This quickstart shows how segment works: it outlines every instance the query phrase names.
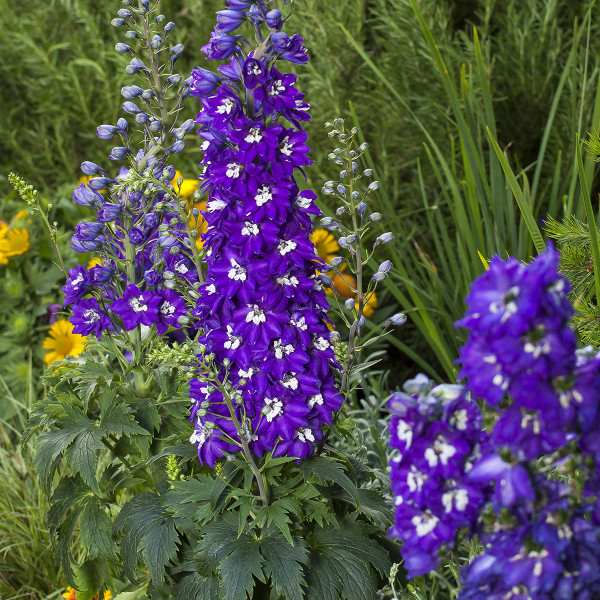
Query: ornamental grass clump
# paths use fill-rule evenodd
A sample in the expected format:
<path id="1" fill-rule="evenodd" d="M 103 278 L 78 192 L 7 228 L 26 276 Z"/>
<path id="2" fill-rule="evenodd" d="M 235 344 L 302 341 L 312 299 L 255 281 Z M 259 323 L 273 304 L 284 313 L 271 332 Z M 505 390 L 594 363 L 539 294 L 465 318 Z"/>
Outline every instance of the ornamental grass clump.
<path id="1" fill-rule="evenodd" d="M 463 569 L 460 599 L 592 599 L 600 593 L 600 505 L 600 459 L 598 428 L 600 424 L 600 356 L 589 347 L 579 351 L 569 321 L 574 311 L 566 298 L 570 286 L 558 272 L 559 254 L 550 247 L 527 266 L 513 259 L 492 258 L 488 270 L 475 281 L 467 298 L 468 309 L 458 325 L 468 329 L 468 340 L 461 350 L 461 376 L 465 378 L 465 386 L 433 386 L 424 376 L 407 383 L 406 394 L 394 394 L 389 405 L 393 415 L 390 428 L 391 446 L 399 451 L 391 463 L 392 489 L 396 498 L 396 522 L 390 533 L 404 539 L 403 556 L 410 577 L 431 572 L 460 538 L 477 536 L 485 550 Z M 480 429 L 483 414 L 489 433 Z M 475 400 L 481 400 L 481 414 Z"/>

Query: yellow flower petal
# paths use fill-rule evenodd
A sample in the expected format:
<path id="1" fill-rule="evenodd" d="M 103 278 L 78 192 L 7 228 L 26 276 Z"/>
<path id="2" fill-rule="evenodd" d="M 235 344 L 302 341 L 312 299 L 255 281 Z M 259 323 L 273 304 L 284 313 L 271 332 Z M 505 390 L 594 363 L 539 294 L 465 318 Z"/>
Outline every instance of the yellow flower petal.
<path id="1" fill-rule="evenodd" d="M 44 357 L 44 360 L 47 365 L 63 360 L 68 356 L 76 357 L 84 350 L 86 337 L 79 334 L 73 333 L 73 326 L 67 319 L 59 319 L 49 329 L 48 336 L 43 343 L 43 349 L 50 350 Z"/>
<path id="2" fill-rule="evenodd" d="M 355 309 L 358 313 L 359 305 L 357 298 L 356 287 L 357 283 L 355 278 L 351 275 L 347 274 L 336 274 L 332 279 L 332 284 L 339 296 L 346 299 L 355 299 Z M 378 305 L 378 301 L 376 296 L 373 292 L 369 297 L 368 301 L 363 306 L 363 315 L 367 318 L 371 317 Z M 329 294 L 334 293 L 330 290 L 326 290 Z"/>
<path id="3" fill-rule="evenodd" d="M 315 229 L 311 235 L 311 240 L 317 251 L 318 256 L 326 263 L 328 263 L 336 256 L 340 249 L 338 242 L 334 235 L 330 232 L 323 229 Z"/>
<path id="4" fill-rule="evenodd" d="M 7 229 L 9 230 L 1 232 L 4 234 L 0 240 L 0 253 L 7 257 L 23 254 L 29 250 L 30 246 L 29 237 L 29 233 L 27 229 Z"/>
<path id="5" fill-rule="evenodd" d="M 173 185 L 174 189 L 179 192 L 180 196 L 184 199 L 191 198 L 199 186 L 199 179 L 185 179 L 180 171 L 176 170 L 174 178 L 171 181 L 171 185 Z M 180 189 L 177 182 L 179 178 L 183 178 L 183 181 Z"/>

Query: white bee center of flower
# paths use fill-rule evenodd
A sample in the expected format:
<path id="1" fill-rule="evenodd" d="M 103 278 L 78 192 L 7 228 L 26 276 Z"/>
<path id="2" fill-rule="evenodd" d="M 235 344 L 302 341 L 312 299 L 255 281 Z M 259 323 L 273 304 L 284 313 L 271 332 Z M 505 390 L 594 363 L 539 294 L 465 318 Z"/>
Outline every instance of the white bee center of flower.
<path id="1" fill-rule="evenodd" d="M 217 108 L 217 113 L 220 114 L 231 114 L 232 110 L 234 106 L 234 102 L 230 99 L 226 98 Z"/>
<path id="2" fill-rule="evenodd" d="M 289 157 L 292 153 L 293 144 L 289 144 L 289 136 L 286 136 L 282 141 L 281 145 L 279 147 L 280 152 L 285 155 Z"/>
<path id="3" fill-rule="evenodd" d="M 206 286 L 205 290 L 207 293 L 207 294 L 211 295 L 215 293 L 216 293 L 216 288 L 214 284 L 209 284 L 211 285 Z"/>
<path id="4" fill-rule="evenodd" d="M 297 431 L 298 438 L 299 438 L 301 442 L 307 442 L 305 441 L 314 442 L 315 438 L 311 429 L 305 428 L 299 428 Z"/>
<path id="5" fill-rule="evenodd" d="M 172 315 L 175 311 L 175 306 L 172 305 L 169 301 L 165 300 L 161 305 L 159 310 L 162 315 L 168 316 Z"/>
<path id="6" fill-rule="evenodd" d="M 129 304 L 133 311 L 137 313 L 147 311 L 148 309 L 147 305 L 143 304 L 143 296 L 141 295 L 137 298 L 133 298 L 129 300 Z"/>
<path id="7" fill-rule="evenodd" d="M 257 194 L 254 199 L 256 203 L 259 207 L 263 205 L 272 199 L 272 194 L 270 188 L 265 185 L 260 188 L 259 189 Z"/>
<path id="8" fill-rule="evenodd" d="M 242 167 L 243 166 L 236 163 L 229 163 L 227 166 L 226 176 L 230 178 L 237 178 L 241 175 L 240 174 Z"/>
<path id="9" fill-rule="evenodd" d="M 259 128 L 254 127 L 249 130 L 249 134 L 245 137 L 245 141 L 248 143 L 258 143 L 262 138 L 263 137 L 261 133 Z"/>
<path id="10" fill-rule="evenodd" d="M 228 273 L 228 278 L 238 281 L 245 281 L 247 277 L 246 274 L 246 270 L 237 263 L 234 259 L 230 259 L 231 264 L 231 268 Z"/>
<path id="11" fill-rule="evenodd" d="M 289 240 L 283 240 L 279 243 L 278 248 L 279 251 L 282 256 L 290 252 L 296 248 L 297 246 L 296 242 Z"/>
<path id="12" fill-rule="evenodd" d="M 190 442 L 197 445 L 198 448 L 201 448 L 209 437 L 212 435 L 213 430 L 209 429 L 202 425 L 200 425 L 200 429 L 196 429 L 190 438 Z"/>
<path id="13" fill-rule="evenodd" d="M 290 323 L 298 329 L 303 331 L 308 329 L 305 321 L 305 317 L 301 317 L 297 322 L 293 319 L 290 320 Z"/>
<path id="14" fill-rule="evenodd" d="M 187 266 L 182 262 L 180 262 L 175 264 L 174 269 L 177 272 L 181 274 L 186 274 L 189 270 Z"/>
<path id="15" fill-rule="evenodd" d="M 255 368 L 251 367 L 246 371 L 242 370 L 244 369 L 239 369 L 238 374 L 239 378 L 251 379 L 254 373 L 254 369 Z"/>
<path id="16" fill-rule="evenodd" d="M 312 203 L 311 199 L 300 196 L 295 200 L 295 204 L 299 207 L 303 209 L 309 208 Z"/>
<path id="17" fill-rule="evenodd" d="M 421 491 L 422 488 L 427 478 L 426 476 L 425 476 L 412 465 L 411 464 L 411 469 L 407 476 L 407 483 L 408 487 L 411 492 L 417 491 Z"/>
<path id="18" fill-rule="evenodd" d="M 201 150 L 205 152 L 209 147 L 210 146 L 210 142 L 207 140 L 206 140 L 200 145 Z"/>
<path id="19" fill-rule="evenodd" d="M 449 459 L 456 453 L 456 449 L 452 445 L 448 444 L 442 436 L 438 436 L 433 445 L 433 448 L 426 449 L 424 456 L 430 467 L 435 467 L 440 463 L 443 465 L 447 465 Z"/>
<path id="20" fill-rule="evenodd" d="M 411 523 L 415 526 L 417 535 L 419 537 L 423 537 L 427 535 L 433 531 L 437 525 L 439 521 L 439 519 L 428 511 L 427 511 L 422 515 L 416 515 L 411 519 Z"/>
<path id="21" fill-rule="evenodd" d="M 467 425 L 468 417 L 466 409 L 461 409 L 454 412 L 450 419 L 450 424 L 457 429 L 463 431 L 465 430 Z"/>
<path id="22" fill-rule="evenodd" d="M 92 309 L 89 309 L 84 312 L 83 316 L 87 323 L 93 323 L 99 320 L 100 316 L 97 311 L 96 311 Z"/>
<path id="23" fill-rule="evenodd" d="M 283 403 L 277 398 L 269 399 L 271 398 L 265 398 L 264 401 L 267 409 L 265 413 L 265 417 L 269 423 L 273 421 L 274 418 L 283 413 Z"/>
<path id="24" fill-rule="evenodd" d="M 247 221 L 245 222 L 245 226 L 241 231 L 242 235 L 248 236 L 251 235 L 258 235 L 258 234 L 260 230 L 258 225 Z"/>
<path id="25" fill-rule="evenodd" d="M 79 287 L 79 284 L 83 282 L 84 280 L 83 275 L 80 273 L 78 273 L 77 277 L 71 281 L 71 286 L 75 288 Z"/>
<path id="26" fill-rule="evenodd" d="M 324 401 L 322 394 L 316 394 L 318 395 L 311 396 L 309 399 L 309 408 L 313 408 L 316 405 L 323 405 Z"/>
<path id="27" fill-rule="evenodd" d="M 458 511 L 463 512 L 467 507 L 469 500 L 467 490 L 463 489 L 459 489 L 447 492 L 442 495 L 442 502 L 446 513 L 450 513 L 455 505 Z"/>
<path id="28" fill-rule="evenodd" d="M 296 287 L 299 283 L 299 280 L 294 276 L 290 276 L 289 272 L 288 274 L 285 275 L 278 278 L 277 279 L 277 283 L 281 284 L 279 285 L 284 285 Z"/>
<path id="29" fill-rule="evenodd" d="M 282 386 L 288 389 L 297 390 L 299 385 L 296 376 L 295 378 L 295 373 L 289 373 L 284 376 L 285 377 L 281 380 Z"/>
<path id="30" fill-rule="evenodd" d="M 241 342 L 241 337 L 232 335 L 233 328 L 228 324 L 227 329 L 228 340 L 224 342 L 224 348 L 229 349 L 235 350 L 240 346 Z"/>
<path id="31" fill-rule="evenodd" d="M 266 317 L 263 311 L 257 305 L 250 306 L 251 310 L 247 313 L 245 321 L 248 322 L 252 321 L 256 325 L 266 321 Z"/>
<path id="32" fill-rule="evenodd" d="M 222 200 L 218 199 L 217 200 L 213 200 L 208 203 L 207 205 L 207 209 L 209 212 L 213 212 L 217 210 L 221 210 L 227 206 L 227 203 Z"/>
<path id="33" fill-rule="evenodd" d="M 412 426 L 408 423 L 401 419 L 398 421 L 397 430 L 397 437 L 406 444 L 406 449 L 410 448 L 412 442 L 413 434 Z"/>
<path id="34" fill-rule="evenodd" d="M 314 347 L 318 350 L 320 351 L 324 351 L 330 348 L 330 344 L 328 340 L 323 337 L 318 337 L 313 343 Z"/>
<path id="35" fill-rule="evenodd" d="M 258 65 L 257 64 L 253 64 L 252 67 L 252 73 L 255 75 L 259 75 L 263 73 L 263 72 L 262 68 Z"/>
<path id="36" fill-rule="evenodd" d="M 274 96 L 278 95 L 286 89 L 283 85 L 281 80 L 276 80 L 269 91 L 269 95 Z"/>

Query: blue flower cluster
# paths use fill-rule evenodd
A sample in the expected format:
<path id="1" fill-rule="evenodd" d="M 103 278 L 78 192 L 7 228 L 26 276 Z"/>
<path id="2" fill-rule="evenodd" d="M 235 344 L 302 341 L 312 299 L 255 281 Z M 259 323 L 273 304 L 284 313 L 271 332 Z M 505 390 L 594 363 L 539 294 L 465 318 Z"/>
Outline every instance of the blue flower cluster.
<path id="1" fill-rule="evenodd" d="M 222 392 L 198 379 L 190 385 L 193 404 L 191 416 L 196 428 L 190 440 L 197 445 L 201 463 L 213 466 L 224 454 L 240 451 L 240 439 L 244 439 L 256 456 L 269 452 L 301 458 L 311 455 L 322 436 L 321 430 L 343 403 L 332 368 L 336 366 L 326 314 L 328 303 L 315 271 L 320 263 L 310 239 L 312 228 L 311 215 L 320 214 L 312 191 L 300 191 L 293 174 L 312 162 L 308 157 L 307 135 L 299 125 L 310 118 L 302 94 L 295 87 L 296 75 L 280 73 L 274 66 L 277 60 L 305 63 L 308 57 L 300 36 L 281 32 L 283 20 L 279 11 L 269 10 L 261 0 L 229 0 L 227 8 L 217 14 L 218 22 L 209 42 L 203 49 L 209 59 L 229 60 L 218 68 L 219 75 L 198 67 L 192 72 L 191 94 L 199 97 L 203 106 L 197 118 L 204 154 L 203 188 L 209 194 L 205 216 L 209 228 L 202 237 L 207 253 L 207 274 L 194 312 L 208 352 L 215 355 L 235 399 L 236 421 L 244 425 L 237 430 Z M 232 34 L 244 22 L 250 22 L 261 42 L 256 50 L 249 50 L 244 37 Z"/>
<path id="2" fill-rule="evenodd" d="M 466 378 L 465 391 L 487 403 L 486 411 L 493 420 L 490 435 L 483 433 L 469 438 L 474 445 L 467 460 L 446 475 L 477 491 L 468 520 L 461 523 L 478 536 L 486 550 L 463 570 L 461 599 L 520 599 L 559 600 L 596 598 L 600 593 L 600 435 L 600 355 L 576 349 L 576 339 L 568 323 L 573 310 L 566 297 L 570 286 L 558 272 L 559 254 L 550 247 L 527 266 L 512 259 L 492 259 L 488 271 L 475 281 L 467 298 L 468 310 L 459 325 L 469 328 L 468 341 L 461 351 L 462 376 Z M 425 492 L 421 512 L 438 518 L 431 530 L 436 542 L 397 526 L 390 532 L 406 540 L 403 550 L 411 574 L 418 574 L 436 566 L 436 560 L 427 561 L 427 554 L 447 541 L 452 532 L 440 526 L 438 495 Z M 410 440 L 425 438 L 426 450 L 431 457 L 436 445 L 428 430 L 447 427 L 446 411 L 432 418 L 430 394 L 419 400 L 404 400 L 401 404 L 410 407 Z M 405 491 L 398 485 L 399 469 L 392 463 L 392 488 L 401 501 L 397 506 L 396 523 L 406 523 L 413 513 L 405 508 Z M 397 413 L 391 426 L 392 446 L 402 449 L 406 435 L 397 399 L 391 401 L 391 409 Z M 429 463 L 420 472 L 423 489 L 438 470 Z M 417 561 L 417 570 L 409 560 Z"/>
<path id="3" fill-rule="evenodd" d="M 463 528 L 474 529 L 485 497 L 480 485 L 469 480 L 466 475 L 477 455 L 481 444 L 487 441 L 477 405 L 465 397 L 463 386 L 451 385 L 435 386 L 422 374 L 404 384 L 405 393 L 397 392 L 391 396 L 388 406 L 392 414 L 390 429 L 390 446 L 398 451 L 391 462 L 391 488 L 394 494 L 396 507 L 395 522 L 389 534 L 407 542 L 402 549 L 404 566 L 410 577 L 422 575 L 437 567 L 441 550 L 454 547 L 457 530 Z"/>
<path id="4" fill-rule="evenodd" d="M 71 247 L 82 254 L 94 253 L 98 264 L 89 268 L 79 265 L 71 269 L 64 289 L 65 306 L 71 305 L 73 332 L 100 337 L 104 330 L 136 330 L 140 325 L 155 326 L 160 335 L 187 322 L 185 301 L 176 284 L 177 279 L 185 280 L 191 285 L 199 280 L 198 270 L 190 256 L 188 240 L 169 183 L 175 176 L 175 169 L 167 164 L 168 157 L 183 150 L 185 143 L 180 139 L 195 127 L 192 119 L 177 125 L 176 119 L 166 118 L 164 103 L 157 100 L 156 79 L 154 75 L 160 70 L 159 80 L 162 94 L 167 88 L 176 93 L 176 109 L 190 93 L 191 78 L 185 81 L 172 70 L 183 49 L 182 45 L 174 45 L 169 52 L 168 65 L 159 66 L 160 59 L 168 50 L 165 40 L 174 27 L 172 23 L 161 25 L 165 18 L 162 14 L 151 19 L 152 8 L 144 6 L 140 9 L 121 9 L 113 23 L 116 27 L 141 25 L 141 20 L 146 20 L 146 30 L 162 29 L 162 35 L 153 35 L 148 66 L 135 56 L 126 70 L 129 74 L 137 74 L 146 89 L 136 85 L 123 87 L 122 93 L 126 100 L 123 104 L 124 112 L 134 116 L 135 124 L 143 130 L 145 148 L 135 152 L 132 142 L 134 132 L 125 118 L 120 118 L 115 126 L 101 124 L 96 132 L 101 139 L 119 138 L 123 145 L 112 148 L 109 158 L 113 160 L 129 159 L 132 168 L 122 167 L 115 179 L 103 168 L 89 161 L 81 164 L 82 173 L 90 178 L 88 184 L 81 183 L 71 196 L 77 204 L 94 209 L 97 215 L 94 220 L 78 224 L 71 240 Z M 116 44 L 119 53 L 134 52 L 127 44 Z M 156 183 L 147 183 L 149 174 Z"/>

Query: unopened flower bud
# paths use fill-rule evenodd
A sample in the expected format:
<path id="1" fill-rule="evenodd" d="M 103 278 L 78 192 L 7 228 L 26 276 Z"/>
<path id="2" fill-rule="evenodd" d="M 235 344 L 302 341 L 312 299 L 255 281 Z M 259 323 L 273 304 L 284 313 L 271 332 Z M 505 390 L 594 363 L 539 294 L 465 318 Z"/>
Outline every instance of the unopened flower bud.
<path id="1" fill-rule="evenodd" d="M 124 25 L 125 24 L 125 20 L 121 18 L 113 18 L 110 24 L 116 27 L 120 27 Z"/>
<path id="2" fill-rule="evenodd" d="M 185 144 L 186 143 L 181 140 L 175 142 L 167 151 L 173 154 L 179 153 L 185 149 Z"/>
<path id="3" fill-rule="evenodd" d="M 325 227 L 329 225 L 334 222 L 334 219 L 330 217 L 323 217 L 320 221 L 321 225 L 322 225 Z"/>
<path id="4" fill-rule="evenodd" d="M 164 27 L 164 29 L 163 30 L 165 35 L 166 35 L 175 29 L 175 24 L 172 22 L 168 22 Z"/>
<path id="5" fill-rule="evenodd" d="M 162 38 L 155 34 L 150 42 L 150 46 L 153 50 L 157 50 L 160 46 L 162 42 Z"/>
<path id="6" fill-rule="evenodd" d="M 138 106 L 138 105 L 133 102 L 129 101 L 127 101 L 123 103 L 123 107 L 124 111 L 130 114 L 136 114 L 140 112 L 141 112 L 141 110 Z"/>
<path id="7" fill-rule="evenodd" d="M 371 281 L 375 282 L 379 282 L 383 281 L 387 276 L 387 273 L 381 272 L 382 271 L 378 271 L 372 275 Z"/>
<path id="8" fill-rule="evenodd" d="M 335 257 L 331 259 L 329 264 L 334 267 L 339 267 L 344 261 L 343 257 Z"/>
<path id="9" fill-rule="evenodd" d="M 91 176 L 100 174 L 106 176 L 108 175 L 104 169 L 98 165 L 90 161 L 84 161 L 81 165 L 81 171 L 86 175 Z"/>
<path id="10" fill-rule="evenodd" d="M 165 21 L 166 17 L 164 16 L 166 15 L 160 14 L 155 18 L 155 22 L 158 24 L 160 24 Z"/>
<path id="11" fill-rule="evenodd" d="M 139 37 L 137 32 L 133 30 L 129 30 L 125 32 L 124 37 L 129 40 L 133 40 L 138 38 Z"/>
<path id="12" fill-rule="evenodd" d="M 354 244 L 356 240 L 356 234 L 350 234 L 351 235 L 347 236 L 346 241 L 348 244 Z"/>
<path id="13" fill-rule="evenodd" d="M 140 125 L 145 125 L 148 121 L 149 120 L 148 116 L 145 112 L 141 112 L 135 115 L 135 122 Z"/>
<path id="14" fill-rule="evenodd" d="M 154 120 L 150 125 L 149 127 L 151 132 L 153 133 L 157 133 L 161 131 L 162 127 L 162 123 L 158 120 Z"/>
<path id="15" fill-rule="evenodd" d="M 372 181 L 374 182 L 370 183 L 367 189 L 369 191 L 373 191 L 377 190 L 380 186 L 380 183 L 377 181 Z"/>
<path id="16" fill-rule="evenodd" d="M 177 322 L 180 326 L 186 326 L 189 324 L 190 320 L 187 316 L 183 315 L 182 315 L 178 317 Z"/>
<path id="17" fill-rule="evenodd" d="M 395 236 L 392 232 L 387 232 L 377 237 L 375 242 L 375 246 L 381 243 L 385 244 L 389 243 L 394 240 Z"/>
<path id="18" fill-rule="evenodd" d="M 97 129 L 97 136 L 101 139 L 106 139 L 104 140 L 112 139 L 118 132 L 118 127 L 109 125 L 100 125 Z"/>
<path id="19" fill-rule="evenodd" d="M 344 304 L 346 309 L 350 310 L 354 308 L 355 306 L 355 300 L 352 298 L 350 298 L 346 300 Z"/>
<path id="20" fill-rule="evenodd" d="M 346 188 L 342 185 L 338 185 L 337 188 L 337 192 L 345 197 L 346 195 Z"/>
<path id="21" fill-rule="evenodd" d="M 345 179 L 348 175 L 348 171 L 345 169 L 341 171 L 339 175 L 340 177 L 340 179 Z"/>
<path id="22" fill-rule="evenodd" d="M 388 322 L 392 324 L 392 325 L 399 326 L 403 325 L 407 320 L 407 316 L 403 313 L 397 313 L 388 319 Z"/>
<path id="23" fill-rule="evenodd" d="M 133 16 L 130 10 L 121 8 L 123 9 L 119 9 L 117 13 L 120 18 L 125 19 Z"/>
<path id="24" fill-rule="evenodd" d="M 372 213 L 369 217 L 369 220 L 376 222 L 381 220 L 382 216 L 381 213 L 375 212 L 376 213 Z"/>
<path id="25" fill-rule="evenodd" d="M 124 53 L 132 51 L 131 47 L 125 43 L 119 42 L 115 45 L 115 50 L 119 53 L 123 54 Z"/>
<path id="26" fill-rule="evenodd" d="M 122 87 L 121 92 L 122 96 L 128 100 L 132 100 L 131 99 L 141 95 L 143 93 L 143 89 L 135 84 L 130 86 L 126 86 Z"/>
<path id="27" fill-rule="evenodd" d="M 174 74 L 170 76 L 167 79 L 168 84 L 173 85 L 175 85 L 181 82 L 182 78 L 180 74 Z"/>
<path id="28" fill-rule="evenodd" d="M 367 206 L 365 202 L 361 202 L 356 208 L 357 211 L 362 219 L 364 216 L 365 211 L 366 213 L 367 207 Z"/>
<path id="29" fill-rule="evenodd" d="M 336 215 L 341 217 L 346 212 L 346 208 L 344 207 L 339 207 L 336 211 Z"/>
<path id="30" fill-rule="evenodd" d="M 368 168 L 368 169 L 363 170 L 362 174 L 361 175 L 366 177 L 371 176 L 372 176 L 374 172 L 373 169 Z"/>
<path id="31" fill-rule="evenodd" d="M 114 147 L 111 151 L 109 157 L 112 160 L 120 160 L 124 158 L 125 156 L 131 152 L 128 148 L 124 147 Z"/>

